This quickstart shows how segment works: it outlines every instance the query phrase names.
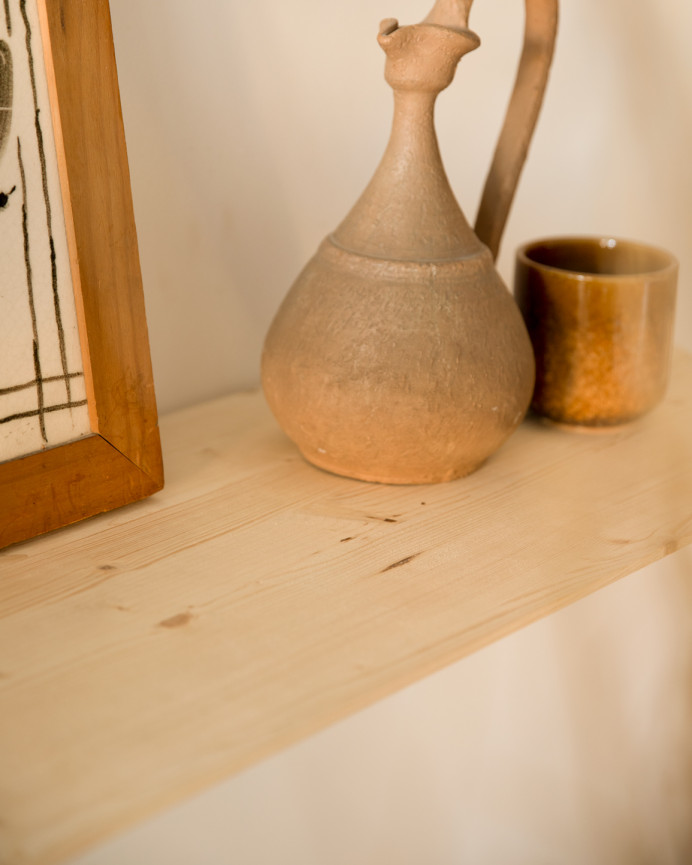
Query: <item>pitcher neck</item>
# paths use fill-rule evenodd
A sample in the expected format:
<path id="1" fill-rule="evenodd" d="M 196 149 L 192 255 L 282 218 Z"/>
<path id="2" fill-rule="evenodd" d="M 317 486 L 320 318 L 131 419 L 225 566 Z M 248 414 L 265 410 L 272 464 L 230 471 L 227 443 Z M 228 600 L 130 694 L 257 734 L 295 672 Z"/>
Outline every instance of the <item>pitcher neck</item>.
<path id="1" fill-rule="evenodd" d="M 394 115 L 390 139 L 378 169 L 361 197 L 346 218 L 333 234 L 333 239 L 341 246 L 359 254 L 392 260 L 438 261 L 465 257 L 479 253 L 483 249 L 465 218 L 453 194 L 443 166 L 434 125 L 434 109 L 437 92 L 396 89 L 394 93 Z"/>

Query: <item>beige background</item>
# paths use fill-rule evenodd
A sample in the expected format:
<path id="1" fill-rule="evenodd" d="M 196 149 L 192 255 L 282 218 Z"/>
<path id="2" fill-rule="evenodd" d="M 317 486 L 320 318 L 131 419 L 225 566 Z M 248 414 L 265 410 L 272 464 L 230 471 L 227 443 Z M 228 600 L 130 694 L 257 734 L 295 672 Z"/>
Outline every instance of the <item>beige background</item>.
<path id="1" fill-rule="evenodd" d="M 379 18 L 395 15 L 405 24 L 422 18 L 428 7 L 417 0 L 293 0 L 197 0 L 194 6 L 181 0 L 112 0 L 111 4 L 159 405 L 163 411 L 257 383 L 259 352 L 270 318 L 293 280 L 322 237 L 336 226 L 370 179 L 386 143 L 391 115 L 391 92 L 383 80 L 383 55 L 375 40 Z M 692 272 L 692 71 L 688 37 L 692 29 L 692 6 L 681 0 L 563 0 L 560 36 L 549 90 L 504 241 L 499 270 L 510 282 L 513 251 L 523 240 L 555 233 L 610 233 L 657 243 L 673 250 L 681 259 L 683 279 Z M 484 43 L 463 60 L 452 86 L 439 97 L 438 135 L 450 180 L 468 217 L 472 220 L 509 94 L 521 42 L 523 6 L 521 0 L 476 0 L 470 20 Z M 683 280 L 679 312 L 678 339 L 692 347 L 692 291 Z"/>
<path id="2" fill-rule="evenodd" d="M 522 863 L 683 863 L 692 861 L 692 644 L 692 556 L 683 552 L 519 633 L 81 858 L 80 865 L 155 863 L 297 863 L 305 864 Z M 157 391 L 162 412 L 257 383 L 259 352 L 271 316 L 301 266 L 353 203 L 375 168 L 387 139 L 391 102 L 375 37 L 379 19 L 394 15 L 406 24 L 422 18 L 428 7 L 412 0 L 293 1 L 271 0 L 111 0 Z M 671 249 L 682 262 L 676 341 L 692 350 L 692 4 L 680 0 L 563 0 L 559 41 L 547 99 L 509 224 L 498 266 L 510 282 L 514 247 L 526 239 L 558 233 L 605 233 L 648 241 Z M 477 0 L 470 20 L 484 44 L 462 62 L 454 85 L 439 99 L 438 128 L 448 175 L 468 216 L 472 218 L 509 93 L 522 37 L 521 0 Z"/>

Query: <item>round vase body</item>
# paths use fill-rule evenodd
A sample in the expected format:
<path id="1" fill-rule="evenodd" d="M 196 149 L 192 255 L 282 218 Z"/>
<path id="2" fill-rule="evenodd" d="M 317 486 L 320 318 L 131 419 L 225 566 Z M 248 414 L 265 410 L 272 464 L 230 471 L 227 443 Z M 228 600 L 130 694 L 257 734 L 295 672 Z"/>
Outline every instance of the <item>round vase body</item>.
<path id="1" fill-rule="evenodd" d="M 533 354 L 521 315 L 495 270 L 489 251 L 479 243 L 479 253 L 459 260 L 425 262 L 381 260 L 343 250 L 328 237 L 305 268 L 282 303 L 267 336 L 261 367 L 265 396 L 280 425 L 310 462 L 329 471 L 363 480 L 405 484 L 447 481 L 470 473 L 504 442 L 522 420 L 530 401 L 534 379 Z"/>

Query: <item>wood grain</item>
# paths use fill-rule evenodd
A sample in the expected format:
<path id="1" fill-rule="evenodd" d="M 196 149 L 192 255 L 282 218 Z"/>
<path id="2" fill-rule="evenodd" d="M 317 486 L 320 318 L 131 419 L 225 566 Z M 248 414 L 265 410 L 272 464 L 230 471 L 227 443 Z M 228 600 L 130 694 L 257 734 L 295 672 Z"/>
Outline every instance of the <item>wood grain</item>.
<path id="1" fill-rule="evenodd" d="M 87 3 L 76 0 L 38 0 L 56 144 L 84 364 L 93 437 L 0 465 L 0 546 L 4 546 L 146 496 L 161 488 L 164 479 L 137 243 L 108 4 L 105 0 Z"/>
<path id="2" fill-rule="evenodd" d="M 679 354 L 669 395 L 658 411 L 617 432 L 588 436 L 527 421 L 482 470 L 464 480 L 427 487 L 386 487 L 335 477 L 307 465 L 283 436 L 257 393 L 228 397 L 163 419 L 168 486 L 159 496 L 0 552 L 0 860 L 4 863 L 54 863 L 483 646 L 691 542 L 692 529 L 692 358 Z"/>
<path id="3" fill-rule="evenodd" d="M 156 491 L 160 487 L 131 461 L 100 436 L 92 434 L 67 446 L 52 448 L 43 452 L 3 465 L 0 505 L 0 545 L 27 536 L 32 537 L 71 523 L 88 516 L 133 502 Z M 30 477 L 35 481 L 30 483 L 26 479 Z"/>
<path id="4" fill-rule="evenodd" d="M 79 271 L 80 299 L 94 391 L 97 431 L 151 476 L 160 475 L 160 453 L 149 441 L 158 436 L 157 421 L 135 224 L 108 2 L 85 3 L 74 0 L 45 0 L 41 5 L 50 39 L 50 52 L 62 137 L 64 164 L 63 188 L 67 188 L 74 229 L 74 261 Z"/>

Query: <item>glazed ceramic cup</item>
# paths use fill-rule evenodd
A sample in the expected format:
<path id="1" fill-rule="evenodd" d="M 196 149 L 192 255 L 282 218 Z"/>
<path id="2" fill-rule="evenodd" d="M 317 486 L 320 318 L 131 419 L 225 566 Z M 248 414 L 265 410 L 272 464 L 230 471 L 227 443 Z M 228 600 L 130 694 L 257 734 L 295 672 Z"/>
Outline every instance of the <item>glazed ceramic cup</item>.
<path id="1" fill-rule="evenodd" d="M 531 407 L 537 413 L 559 423 L 592 427 L 606 427 L 625 423 L 651 410 L 663 398 L 669 375 L 678 263 L 669 252 L 639 243 L 620 239 L 567 237 L 536 241 L 520 247 L 516 255 L 515 296 L 525 320 L 536 356 L 536 384 Z"/>

